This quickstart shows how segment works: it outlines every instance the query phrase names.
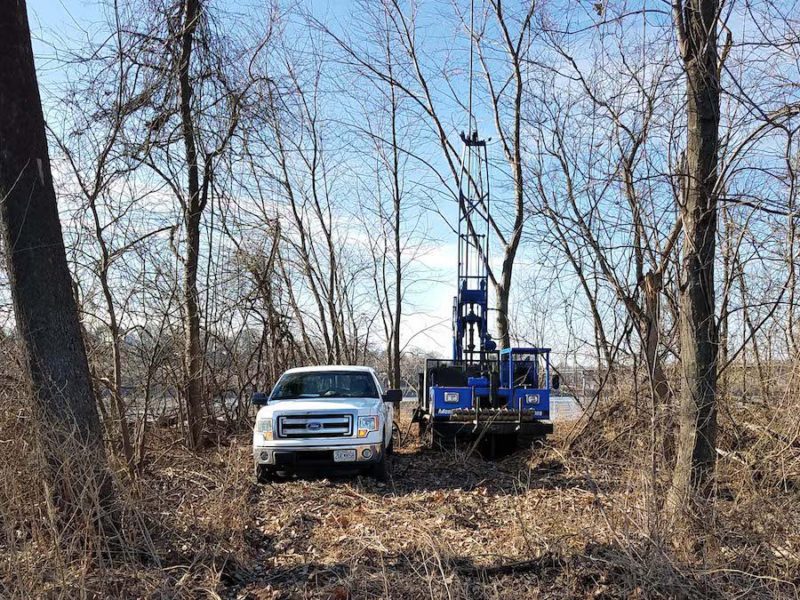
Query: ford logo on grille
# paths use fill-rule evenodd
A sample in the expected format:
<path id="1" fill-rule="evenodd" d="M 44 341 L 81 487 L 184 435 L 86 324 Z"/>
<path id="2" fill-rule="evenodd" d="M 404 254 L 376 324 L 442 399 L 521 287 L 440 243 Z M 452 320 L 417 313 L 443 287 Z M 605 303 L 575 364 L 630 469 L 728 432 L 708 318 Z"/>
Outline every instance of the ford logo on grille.
<path id="1" fill-rule="evenodd" d="M 307 429 L 311 431 L 317 431 L 321 429 L 322 428 L 322 424 L 318 422 L 308 422 L 306 426 Z"/>

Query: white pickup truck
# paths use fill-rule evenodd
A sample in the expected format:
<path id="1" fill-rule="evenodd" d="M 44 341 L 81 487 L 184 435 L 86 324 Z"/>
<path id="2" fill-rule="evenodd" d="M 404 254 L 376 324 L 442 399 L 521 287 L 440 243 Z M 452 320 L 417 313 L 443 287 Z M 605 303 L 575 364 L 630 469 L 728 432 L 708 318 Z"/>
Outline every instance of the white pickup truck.
<path id="1" fill-rule="evenodd" d="M 253 394 L 253 403 L 259 407 L 253 434 L 253 451 L 255 474 L 260 483 L 268 482 L 275 473 L 307 468 L 356 467 L 381 480 L 386 477 L 386 455 L 392 451 L 392 429 L 395 405 L 399 405 L 402 393 L 398 390 L 388 390 L 385 394 L 372 368 L 355 366 L 319 366 L 290 369 L 281 376 L 270 394 Z"/>

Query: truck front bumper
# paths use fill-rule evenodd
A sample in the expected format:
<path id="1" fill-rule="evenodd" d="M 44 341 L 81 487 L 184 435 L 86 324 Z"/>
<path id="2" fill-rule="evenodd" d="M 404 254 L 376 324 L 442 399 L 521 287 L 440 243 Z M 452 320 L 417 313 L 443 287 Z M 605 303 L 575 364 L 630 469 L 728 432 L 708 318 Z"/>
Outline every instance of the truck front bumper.
<path id="1" fill-rule="evenodd" d="M 382 446 L 378 444 L 355 444 L 351 445 L 287 446 L 254 447 L 253 452 L 255 465 L 267 465 L 276 469 L 324 466 L 346 466 L 361 465 L 376 462 L 382 458 Z M 355 450 L 355 460 L 334 461 L 334 451 L 346 451 Z"/>

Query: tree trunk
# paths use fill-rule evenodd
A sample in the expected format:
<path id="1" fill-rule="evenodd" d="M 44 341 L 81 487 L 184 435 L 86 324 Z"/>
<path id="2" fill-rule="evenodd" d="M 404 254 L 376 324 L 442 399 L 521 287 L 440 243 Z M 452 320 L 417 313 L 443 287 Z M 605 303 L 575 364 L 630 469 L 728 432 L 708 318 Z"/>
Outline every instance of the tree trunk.
<path id="1" fill-rule="evenodd" d="M 112 394 L 119 425 L 124 457 L 130 474 L 134 475 L 134 455 L 124 398 L 122 392 L 123 381 L 121 348 L 122 336 L 113 302 L 111 290 L 108 279 L 107 258 L 105 258 L 101 276 L 101 284 L 109 315 L 109 330 L 111 335 L 113 362 L 112 387 Z"/>
<path id="2" fill-rule="evenodd" d="M 111 338 L 113 362 L 112 387 L 112 399 L 119 423 L 119 427 L 123 450 L 123 454 L 130 474 L 134 476 L 134 455 L 124 400 L 122 393 L 123 378 L 122 373 L 121 340 L 122 336 L 116 311 L 109 276 L 111 260 L 109 249 L 104 237 L 97 206 L 97 195 L 92 195 L 89 200 L 89 204 L 93 219 L 96 237 L 101 249 L 101 263 L 98 275 L 106 305 L 109 320 L 108 325 Z"/>
<path id="3" fill-rule="evenodd" d="M 722 213 L 722 219 L 724 227 L 722 238 L 722 261 L 723 275 L 722 288 L 724 292 L 720 315 L 718 336 L 719 342 L 719 349 L 718 364 L 722 372 L 718 373 L 717 392 L 719 397 L 726 398 L 729 390 L 729 370 L 726 366 L 728 361 L 729 327 L 729 300 L 732 290 L 734 276 L 733 271 L 734 261 L 732 257 L 733 249 L 732 241 L 733 227 L 729 213 L 723 206 Z"/>
<path id="4" fill-rule="evenodd" d="M 179 79 L 182 131 L 188 169 L 188 188 L 189 196 L 184 205 L 184 223 L 186 230 L 186 251 L 184 269 L 185 341 L 184 361 L 185 365 L 185 394 L 187 405 L 188 435 L 189 447 L 196 448 L 201 445 L 204 417 L 203 411 L 202 350 L 200 335 L 199 296 L 197 288 L 197 277 L 200 246 L 200 227 L 203 208 L 200 189 L 198 159 L 191 103 L 193 93 L 190 77 L 191 58 L 194 35 L 200 15 L 200 0 L 185 0 Z"/>
<path id="5" fill-rule="evenodd" d="M 185 328 L 185 353 L 184 357 L 186 378 L 185 395 L 187 403 L 188 439 L 190 447 L 195 448 L 201 446 L 204 416 L 203 407 L 202 352 L 200 332 L 199 295 L 197 289 L 197 276 L 200 230 L 199 232 L 200 212 L 193 212 L 187 216 L 186 262 L 184 276 Z"/>
<path id="6" fill-rule="evenodd" d="M 401 217 L 401 191 L 399 155 L 397 132 L 398 127 L 397 118 L 398 104 L 395 87 L 392 83 L 390 87 L 391 96 L 392 163 L 393 187 L 393 220 L 395 283 L 394 298 L 395 302 L 393 320 L 392 343 L 391 388 L 400 389 L 401 383 L 401 349 L 400 342 L 402 315 L 402 262 Z M 391 48 L 387 43 L 387 54 L 389 58 L 389 66 L 391 74 Z"/>
<path id="7" fill-rule="evenodd" d="M 796 201 L 798 193 L 798 170 L 800 166 L 800 152 L 792 157 L 791 150 L 791 141 L 787 144 L 786 163 L 789 181 L 789 186 L 787 208 L 787 266 L 789 273 L 787 285 L 789 292 L 788 302 L 787 323 L 786 327 L 791 359 L 795 362 L 800 356 L 800 345 L 798 341 L 796 312 L 797 292 L 797 267 L 798 263 L 797 242 Z"/>
<path id="8" fill-rule="evenodd" d="M 50 469 L 50 482 L 57 501 L 68 504 L 76 493 L 91 485 L 98 493 L 102 503 L 111 499 L 112 486 L 107 471 L 100 423 L 61 231 L 45 133 L 45 127 L 36 77 L 25 0 L 4 3 L 0 13 L 0 116 L 0 218 L 16 320 L 30 382 L 32 395 L 42 433 L 42 443 Z M 83 507 L 93 520 L 99 516 L 97 507 L 90 504 Z"/>
<path id="9" fill-rule="evenodd" d="M 520 123 L 521 89 L 517 93 L 516 103 L 514 137 L 514 153 L 511 161 L 515 185 L 514 200 L 515 211 L 514 228 L 505 247 L 500 281 L 495 285 L 495 289 L 497 297 L 497 330 L 501 348 L 507 348 L 511 346 L 511 339 L 509 321 L 509 297 L 511 292 L 513 269 L 524 225 L 524 179 L 522 167 Z M 522 86 L 520 81 L 517 86 Z"/>
<path id="10" fill-rule="evenodd" d="M 678 5 L 675 13 L 687 80 L 687 159 L 686 192 L 681 210 L 684 232 L 681 272 L 680 319 L 682 385 L 677 460 L 668 499 L 670 510 L 679 525 L 692 525 L 692 517 L 700 519 L 706 516 L 698 512 L 712 492 L 716 455 L 715 449 L 717 426 L 716 386 L 718 345 L 715 311 L 714 268 L 717 215 L 716 191 L 719 117 L 720 106 L 716 24 L 718 0 L 689 0 L 685 6 Z"/>
<path id="11" fill-rule="evenodd" d="M 509 305 L 509 291 L 511 280 L 511 271 L 502 270 L 502 281 L 497 283 L 495 287 L 497 298 L 497 337 L 500 341 L 499 348 L 507 348 L 511 346 L 508 315 Z"/>
<path id="12" fill-rule="evenodd" d="M 670 392 L 668 383 L 663 364 L 658 352 L 659 340 L 660 306 L 660 295 L 662 287 L 662 275 L 657 273 L 649 272 L 643 278 L 642 286 L 644 293 L 644 309 L 643 318 L 639 323 L 642 333 L 642 339 L 644 347 L 644 357 L 647 368 L 656 406 L 663 407 L 668 403 Z"/>
<path id="13" fill-rule="evenodd" d="M 653 457 L 662 456 L 669 463 L 674 456 L 674 447 L 673 420 L 665 412 L 669 404 L 670 389 L 659 352 L 660 297 L 662 286 L 662 275 L 651 271 L 644 275 L 641 285 L 644 297 L 644 310 L 639 323 L 643 348 L 643 359 L 648 372 L 648 381 L 652 397 L 651 408 L 651 449 Z M 652 471 L 655 483 L 656 466 L 654 462 Z"/>

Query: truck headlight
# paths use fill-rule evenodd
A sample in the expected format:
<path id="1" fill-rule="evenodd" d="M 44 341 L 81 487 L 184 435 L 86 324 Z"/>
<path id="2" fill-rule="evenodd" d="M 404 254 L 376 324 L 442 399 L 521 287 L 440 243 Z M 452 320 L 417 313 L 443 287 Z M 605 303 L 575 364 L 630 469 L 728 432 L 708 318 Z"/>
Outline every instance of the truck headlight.
<path id="1" fill-rule="evenodd" d="M 358 437 L 361 438 L 367 437 L 369 432 L 378 430 L 378 423 L 379 421 L 378 416 L 362 416 L 358 418 Z"/>
<path id="2" fill-rule="evenodd" d="M 273 426 L 271 418 L 257 420 L 255 430 L 257 433 L 261 433 L 264 441 L 271 441 L 273 438 Z"/>

